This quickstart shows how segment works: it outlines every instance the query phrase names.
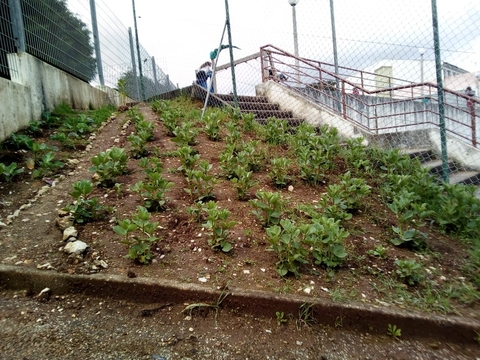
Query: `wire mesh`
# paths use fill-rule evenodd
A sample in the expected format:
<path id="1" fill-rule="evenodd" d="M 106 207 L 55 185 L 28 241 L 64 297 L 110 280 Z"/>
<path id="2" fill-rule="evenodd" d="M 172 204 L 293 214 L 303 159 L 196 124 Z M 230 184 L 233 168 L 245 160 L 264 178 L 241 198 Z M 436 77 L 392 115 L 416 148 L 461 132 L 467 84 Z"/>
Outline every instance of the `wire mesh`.
<path id="1" fill-rule="evenodd" d="M 261 122 L 270 117 L 285 119 L 293 125 L 303 121 L 319 126 L 325 124 L 336 127 L 344 138 L 363 137 L 368 143 L 389 149 L 397 148 L 413 157 L 417 155 L 432 172 L 441 172 L 442 164 L 447 161 L 451 181 L 477 185 L 480 181 L 480 70 L 480 4 L 472 0 L 464 0 L 461 5 L 439 0 L 437 17 L 439 25 L 440 56 L 436 56 L 432 22 L 434 13 L 430 2 L 401 1 L 397 2 L 360 1 L 354 3 L 344 0 L 316 2 L 305 0 L 292 7 L 292 13 L 277 30 L 285 31 L 287 20 L 292 31 L 281 38 L 269 34 L 272 41 L 266 40 L 256 28 L 257 37 L 267 41 L 259 46 L 260 51 L 235 61 L 235 80 L 241 111 L 254 113 Z M 233 87 L 230 63 L 217 66 L 214 82 L 219 98 L 232 102 Z M 262 96 L 266 103 L 253 103 L 253 98 Z M 437 71 L 444 86 L 438 90 Z M 245 36 L 242 30 L 234 33 L 237 39 Z M 448 154 L 448 159 L 442 159 L 443 150 Z M 442 130 L 447 138 L 442 144 Z"/>
<path id="2" fill-rule="evenodd" d="M 16 52 L 14 35 L 12 30 L 13 26 L 10 14 L 10 10 L 8 0 L 0 0 L 0 77 L 5 78 L 10 80 L 10 68 L 8 60 L 8 54 Z"/>

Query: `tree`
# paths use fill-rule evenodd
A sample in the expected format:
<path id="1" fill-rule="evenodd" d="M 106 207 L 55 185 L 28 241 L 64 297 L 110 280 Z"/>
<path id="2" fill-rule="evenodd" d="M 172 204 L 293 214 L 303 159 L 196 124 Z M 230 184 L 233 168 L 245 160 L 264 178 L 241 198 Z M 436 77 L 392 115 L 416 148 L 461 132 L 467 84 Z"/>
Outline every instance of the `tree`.
<path id="1" fill-rule="evenodd" d="M 21 4 L 25 28 L 26 50 L 30 54 L 87 82 L 93 79 L 96 73 L 96 61 L 94 57 L 94 47 L 91 41 L 91 33 L 86 24 L 78 18 L 67 8 L 66 0 L 21 0 Z"/>

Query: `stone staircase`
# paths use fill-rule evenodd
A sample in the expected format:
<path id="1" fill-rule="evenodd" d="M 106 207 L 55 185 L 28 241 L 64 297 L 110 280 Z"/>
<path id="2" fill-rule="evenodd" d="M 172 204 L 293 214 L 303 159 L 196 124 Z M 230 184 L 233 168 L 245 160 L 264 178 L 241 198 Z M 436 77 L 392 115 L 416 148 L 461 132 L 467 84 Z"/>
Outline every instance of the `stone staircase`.
<path id="1" fill-rule="evenodd" d="M 293 127 L 297 126 L 305 120 L 295 117 L 291 111 L 283 111 L 278 104 L 269 103 L 267 97 L 257 96 L 238 96 L 238 103 L 241 113 L 252 113 L 256 115 L 256 119 L 260 124 L 265 124 L 271 116 L 282 120 L 286 120 L 288 124 Z M 234 108 L 233 95 L 227 95 L 215 94 L 215 96 Z"/>
<path id="2" fill-rule="evenodd" d="M 450 184 L 476 185 L 478 188 L 476 195 L 480 200 L 480 172 L 478 171 L 467 169 L 458 165 L 455 161 L 449 160 L 448 163 L 449 180 Z M 428 149 L 409 149 L 402 152 L 413 158 L 419 159 L 423 167 L 428 168 L 430 173 L 435 176 L 441 177 L 443 165 L 442 160 L 437 158 L 432 150 Z"/>

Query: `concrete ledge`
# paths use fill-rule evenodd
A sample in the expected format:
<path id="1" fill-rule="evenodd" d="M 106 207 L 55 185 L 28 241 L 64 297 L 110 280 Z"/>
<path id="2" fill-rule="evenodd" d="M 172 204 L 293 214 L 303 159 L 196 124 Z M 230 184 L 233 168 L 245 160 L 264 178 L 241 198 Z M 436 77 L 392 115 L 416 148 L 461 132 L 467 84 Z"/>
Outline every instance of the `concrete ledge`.
<path id="1" fill-rule="evenodd" d="M 331 302 L 316 298 L 291 295 L 283 295 L 259 291 L 229 288 L 230 295 L 222 302 L 222 308 L 258 316 L 274 317 L 277 310 L 297 317 L 301 306 L 305 304 L 313 309 L 315 321 L 319 324 L 333 327 L 340 322 L 343 330 L 352 330 L 384 335 L 389 324 L 394 324 L 402 329 L 402 338 L 425 338 L 458 343 L 474 343 L 477 335 L 480 331 L 480 321 L 452 316 L 429 315 L 410 311 L 379 307 L 363 304 L 347 304 Z M 143 278 L 128 278 L 123 276 L 98 274 L 92 275 L 73 275 L 4 265 L 0 265 L 0 287 L 11 290 L 27 290 L 36 294 L 46 287 L 50 288 L 55 295 L 80 294 L 104 298 L 128 300 L 143 303 L 172 302 L 176 303 L 191 302 L 206 302 L 215 303 L 221 292 L 202 285 L 180 283 L 168 280 Z"/>

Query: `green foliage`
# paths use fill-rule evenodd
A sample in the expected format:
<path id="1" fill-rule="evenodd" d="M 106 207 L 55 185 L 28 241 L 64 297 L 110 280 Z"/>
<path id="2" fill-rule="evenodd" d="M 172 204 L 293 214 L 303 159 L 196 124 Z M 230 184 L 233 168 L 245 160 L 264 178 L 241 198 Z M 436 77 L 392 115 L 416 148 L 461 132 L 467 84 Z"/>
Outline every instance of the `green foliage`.
<path id="1" fill-rule="evenodd" d="M 419 263 L 412 259 L 405 260 L 396 260 L 395 263 L 398 266 L 395 272 L 400 279 L 406 284 L 410 286 L 413 286 L 420 282 L 424 277 L 423 270 L 423 266 Z"/>
<path id="2" fill-rule="evenodd" d="M 348 210 L 347 199 L 348 195 L 342 185 L 336 184 L 332 184 L 327 187 L 327 194 L 321 198 L 320 203 L 322 206 L 324 212 L 324 216 L 328 218 L 333 218 L 333 219 L 342 221 L 352 219 L 352 214 L 346 210 Z"/>
<path id="3" fill-rule="evenodd" d="M 163 165 L 161 160 L 159 158 L 155 157 L 148 158 L 146 157 L 142 157 L 139 162 L 139 166 L 143 169 L 144 169 L 145 174 L 154 173 L 161 173 L 163 169 Z"/>
<path id="4" fill-rule="evenodd" d="M 291 273 L 298 277 L 301 266 L 308 263 L 308 258 L 309 250 L 302 244 L 301 229 L 295 225 L 295 223 L 288 219 L 283 219 L 279 221 L 280 225 L 275 225 L 267 228 L 266 230 L 271 249 L 277 253 L 279 260 L 276 264 L 277 271 L 281 276 L 285 276 L 289 273 Z"/>
<path id="5" fill-rule="evenodd" d="M 75 200 L 73 204 L 69 204 L 66 208 L 71 214 L 76 222 L 81 224 L 101 219 L 105 217 L 108 211 L 108 209 L 100 204 L 98 197 L 90 197 L 92 190 L 93 192 L 94 185 L 88 180 L 80 180 L 72 185 L 73 190 L 70 194 Z"/>
<path id="6" fill-rule="evenodd" d="M 251 133 L 255 131 L 256 126 L 258 126 L 258 125 L 255 120 L 255 117 L 256 115 L 252 113 L 247 113 L 242 115 L 242 121 L 243 131 L 246 133 Z"/>
<path id="7" fill-rule="evenodd" d="M 248 200 L 250 196 L 249 191 L 252 187 L 256 185 L 256 181 L 252 180 L 252 172 L 247 170 L 245 166 L 238 165 L 235 171 L 235 177 L 230 180 L 237 191 L 237 198 L 240 200 Z"/>
<path id="8" fill-rule="evenodd" d="M 395 246 L 405 245 L 414 248 L 420 248 L 425 245 L 424 240 L 427 236 L 427 235 L 416 228 L 424 225 L 422 220 L 434 214 L 433 210 L 428 210 L 428 205 L 415 202 L 415 194 L 403 188 L 395 197 L 392 203 L 386 205 L 397 215 L 399 222 L 399 227 L 392 226 L 395 237 L 390 240 Z"/>
<path id="9" fill-rule="evenodd" d="M 113 229 L 115 232 L 123 237 L 122 243 L 126 245 L 128 249 L 128 254 L 124 257 L 142 264 L 148 264 L 152 260 L 151 245 L 161 240 L 154 234 L 159 222 L 150 222 L 151 215 L 146 208 L 139 206 L 137 208 L 137 213 L 133 214 L 131 219 L 126 219 L 118 221 L 118 225 L 114 226 Z"/>
<path id="10" fill-rule="evenodd" d="M 329 218 L 322 217 L 314 220 L 312 224 L 304 225 L 302 230 L 305 234 L 304 242 L 312 248 L 312 253 L 315 260 L 315 264 L 325 266 L 328 268 L 333 268 L 342 264 L 347 255 L 343 242 L 345 238 L 350 234 L 339 225 L 340 221 Z"/>
<path id="11" fill-rule="evenodd" d="M 121 104 L 124 105 L 126 104 L 127 93 L 126 88 L 126 79 L 122 79 L 122 78 L 117 81 L 117 88 L 119 93 L 121 97 Z"/>
<path id="12" fill-rule="evenodd" d="M 13 162 L 8 165 L 6 165 L 2 163 L 0 163 L 0 178 L 7 182 L 11 182 L 13 178 L 23 173 L 24 169 L 23 167 L 17 168 L 17 163 Z"/>
<path id="13" fill-rule="evenodd" d="M 329 163 L 327 159 L 324 155 L 323 150 L 319 149 L 310 149 L 307 147 L 303 147 L 298 149 L 297 156 L 297 162 L 300 168 L 300 175 L 303 180 L 309 184 L 313 185 L 317 185 L 322 182 L 325 176 L 325 172 L 328 168 Z"/>
<path id="14" fill-rule="evenodd" d="M 93 166 L 89 168 L 89 171 L 96 173 L 98 177 L 99 184 L 106 187 L 112 187 L 116 182 L 117 177 L 128 172 L 127 165 L 128 157 L 124 148 L 114 147 L 91 158 Z"/>
<path id="15" fill-rule="evenodd" d="M 279 326 L 287 322 L 288 321 L 286 317 L 284 312 L 278 312 L 277 310 L 276 314 L 277 322 L 278 326 Z"/>
<path id="16" fill-rule="evenodd" d="M 38 162 L 38 168 L 32 172 L 32 178 L 39 178 L 43 176 L 50 175 L 58 169 L 64 167 L 64 163 L 55 159 L 55 155 L 50 151 L 43 155 L 41 159 Z"/>
<path id="17" fill-rule="evenodd" d="M 352 167 L 358 171 L 370 172 L 372 168 L 372 162 L 368 159 L 366 151 L 366 147 L 363 143 L 364 139 L 360 137 L 361 138 L 356 138 L 346 139 L 347 145 L 341 149 L 341 153 L 347 165 Z"/>
<path id="18" fill-rule="evenodd" d="M 57 150 L 55 147 L 47 145 L 47 144 L 34 141 L 35 142 L 31 142 L 30 149 L 33 155 L 33 158 L 34 164 L 39 164 L 40 160 L 43 156 L 45 154 L 52 151 L 53 150 Z"/>
<path id="19" fill-rule="evenodd" d="M 146 148 L 146 141 L 144 140 L 139 136 L 134 134 L 130 134 L 127 138 L 131 145 L 132 150 L 131 151 L 133 157 L 136 158 L 140 158 L 145 156 L 149 153 L 148 152 Z"/>
<path id="20" fill-rule="evenodd" d="M 146 172 L 147 180 L 145 183 L 141 181 L 136 183 L 135 185 L 131 187 L 131 191 L 137 192 L 141 195 L 143 199 L 145 204 L 145 208 L 150 211 L 161 211 L 165 210 L 165 202 L 166 204 L 165 195 L 166 191 L 175 184 L 172 182 L 168 182 L 160 173 L 156 172 Z"/>
<path id="21" fill-rule="evenodd" d="M 223 170 L 223 174 L 227 179 L 231 179 L 236 177 L 236 169 L 241 163 L 239 159 L 235 150 L 235 144 L 230 144 L 220 153 L 219 158 L 220 166 Z"/>
<path id="22" fill-rule="evenodd" d="M 398 340 L 401 335 L 401 329 L 399 328 L 395 325 L 388 324 L 387 333 L 389 336 L 396 340 Z"/>
<path id="23" fill-rule="evenodd" d="M 192 200 L 199 201 L 206 200 L 214 198 L 213 190 L 216 180 L 214 176 L 209 173 L 213 165 L 208 163 L 209 162 L 205 160 L 201 160 L 195 169 L 189 169 L 185 170 L 185 174 L 187 183 L 187 188 L 184 190 L 191 196 Z"/>
<path id="24" fill-rule="evenodd" d="M 212 112 L 204 116 L 205 127 L 205 131 L 207 135 L 208 138 L 213 141 L 218 141 L 220 138 L 220 125 L 222 121 L 222 120 L 219 113 L 217 112 Z"/>
<path id="25" fill-rule="evenodd" d="M 290 167 L 292 163 L 290 159 L 284 158 L 275 158 L 271 160 L 272 167 L 270 171 L 269 176 L 272 180 L 277 188 L 283 188 L 287 186 L 291 183 L 291 179 L 290 172 L 291 171 Z"/>
<path id="26" fill-rule="evenodd" d="M 351 178 L 350 170 L 341 177 L 340 184 L 344 193 L 344 198 L 347 209 L 351 210 L 355 210 L 359 208 L 362 201 L 371 191 L 370 185 L 369 187 L 363 178 Z"/>
<path id="27" fill-rule="evenodd" d="M 370 255 L 381 258 L 382 259 L 386 259 L 387 255 L 387 252 L 388 248 L 385 248 L 381 245 L 379 245 L 375 247 L 375 249 L 367 251 L 367 254 Z"/>
<path id="28" fill-rule="evenodd" d="M 22 134 L 18 134 L 12 133 L 7 141 L 7 146 L 11 146 L 15 149 L 31 149 L 34 141 L 30 136 Z"/>
<path id="29" fill-rule="evenodd" d="M 166 128 L 167 132 L 167 136 L 171 137 L 175 136 L 174 131 L 178 126 L 178 120 L 180 116 L 179 112 L 175 109 L 170 106 L 165 102 L 160 102 L 161 105 L 155 111 L 161 116 L 160 119 Z"/>
<path id="30" fill-rule="evenodd" d="M 284 206 L 284 202 L 281 197 L 281 193 L 275 192 L 275 193 L 263 191 L 256 191 L 256 199 L 250 200 L 251 203 L 255 209 L 253 212 L 262 223 L 263 226 L 266 227 L 278 224 L 280 220 Z"/>
<path id="31" fill-rule="evenodd" d="M 237 223 L 234 221 L 229 221 L 230 212 L 226 209 L 219 209 L 214 201 L 210 201 L 205 204 L 204 210 L 206 213 L 206 222 L 202 226 L 211 231 L 208 243 L 213 250 L 220 250 L 226 253 L 232 250 L 232 244 L 228 240 L 229 230 Z"/>
<path id="32" fill-rule="evenodd" d="M 287 143 L 288 139 L 288 134 L 287 132 L 289 128 L 287 121 L 285 120 L 276 119 L 275 117 L 270 117 L 265 126 L 264 135 L 264 139 L 266 143 L 274 145 L 283 145 Z"/>
<path id="33" fill-rule="evenodd" d="M 226 123 L 227 135 L 225 139 L 226 144 L 229 145 L 234 145 L 236 146 L 241 138 L 242 134 L 239 130 L 238 127 L 238 122 L 232 119 L 230 121 Z"/>
<path id="34" fill-rule="evenodd" d="M 196 138 L 200 131 L 195 127 L 195 123 L 192 121 L 185 121 L 179 126 L 175 127 L 172 134 L 176 137 L 172 140 L 181 146 L 189 145 L 192 146 L 196 144 Z"/>
<path id="35" fill-rule="evenodd" d="M 187 145 L 185 145 L 181 147 L 176 151 L 176 154 L 179 158 L 182 165 L 177 169 L 177 170 L 181 171 L 185 173 L 188 170 L 192 170 L 195 166 L 200 157 L 200 156 L 196 150 L 195 150 L 191 147 Z"/>

